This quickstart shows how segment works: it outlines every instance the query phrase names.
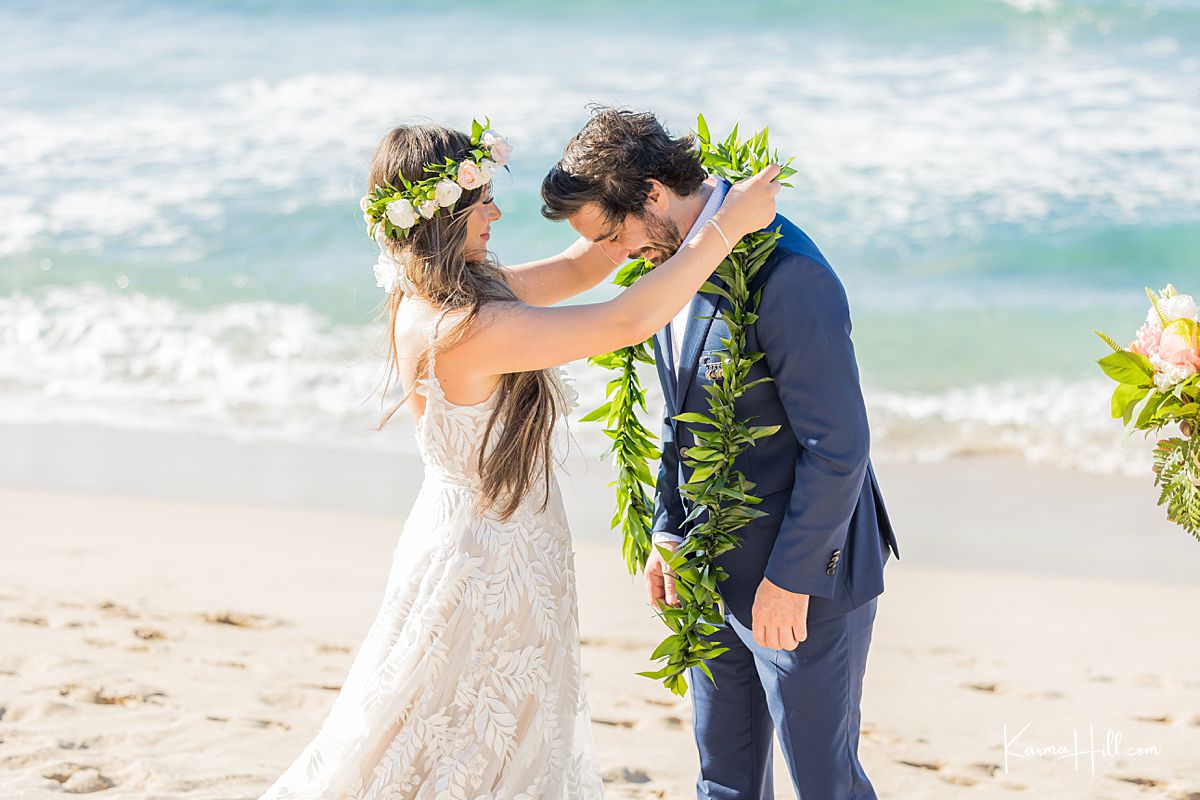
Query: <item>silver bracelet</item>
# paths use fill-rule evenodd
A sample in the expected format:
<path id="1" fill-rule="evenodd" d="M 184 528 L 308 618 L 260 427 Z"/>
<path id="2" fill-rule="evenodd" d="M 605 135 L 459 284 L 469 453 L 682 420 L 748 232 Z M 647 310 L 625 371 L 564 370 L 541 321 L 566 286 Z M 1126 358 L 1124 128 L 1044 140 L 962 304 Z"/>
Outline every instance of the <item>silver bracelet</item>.
<path id="1" fill-rule="evenodd" d="M 709 222 L 714 228 L 725 244 L 728 252 L 732 252 L 733 248 L 723 230 L 714 218 L 710 218 Z"/>

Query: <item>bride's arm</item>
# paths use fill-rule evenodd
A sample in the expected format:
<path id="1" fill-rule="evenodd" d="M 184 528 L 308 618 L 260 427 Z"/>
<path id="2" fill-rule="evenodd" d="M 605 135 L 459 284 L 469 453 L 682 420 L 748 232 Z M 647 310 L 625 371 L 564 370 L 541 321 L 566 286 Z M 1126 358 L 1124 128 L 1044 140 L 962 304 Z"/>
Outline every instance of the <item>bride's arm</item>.
<path id="1" fill-rule="evenodd" d="M 619 265 L 604 249 L 602 245 L 580 237 L 564 251 L 553 257 L 516 265 L 504 267 L 510 284 L 520 300 L 524 303 L 537 306 L 549 306 L 577 295 L 599 284 Z"/>
<path id="2" fill-rule="evenodd" d="M 483 307 L 464 340 L 440 357 L 441 363 L 456 362 L 460 365 L 485 365 L 486 374 L 494 375 L 542 369 L 645 341 L 686 305 L 729 252 L 721 232 L 727 235 L 730 244 L 770 223 L 775 213 L 775 198 L 780 184 L 773 182 L 780 168 L 772 164 L 755 176 L 734 185 L 714 220 L 673 256 L 608 302 L 562 307 L 542 307 L 516 303 L 494 303 Z"/>

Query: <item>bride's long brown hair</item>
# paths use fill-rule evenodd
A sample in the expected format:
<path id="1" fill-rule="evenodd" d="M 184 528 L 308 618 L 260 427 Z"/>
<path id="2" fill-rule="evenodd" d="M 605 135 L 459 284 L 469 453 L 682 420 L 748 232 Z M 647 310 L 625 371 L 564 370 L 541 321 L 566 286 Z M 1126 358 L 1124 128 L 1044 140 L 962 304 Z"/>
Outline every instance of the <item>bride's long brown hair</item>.
<path id="1" fill-rule="evenodd" d="M 383 239 L 389 254 L 402 264 L 416 295 L 439 310 L 466 311 L 450 331 L 439 331 L 430 348 L 423 350 L 416 363 L 416 378 L 428 374 L 431 353 L 440 353 L 462 340 L 485 303 L 518 300 L 499 265 L 490 256 L 469 261 L 466 248 L 467 220 L 472 210 L 486 199 L 487 186 L 464 192 L 454 206 L 443 210 L 435 219 L 420 220 L 405 240 Z M 486 426 L 477 466 L 481 482 L 480 511 L 485 509 L 503 519 L 509 519 L 540 477 L 544 491 L 542 509 L 548 501 L 552 466 L 552 440 L 554 421 L 564 406 L 556 382 L 546 370 L 504 374 L 498 386 L 496 402 Z M 409 125 L 390 129 L 376 148 L 368 176 L 368 187 L 398 185 L 397 173 L 414 182 L 426 179 L 425 166 L 450 158 L 461 161 L 471 150 L 469 135 L 437 125 Z M 384 397 L 402 372 L 396 342 L 396 322 L 404 291 L 397 289 L 387 297 L 388 332 L 388 367 L 383 393 Z M 381 429 L 412 394 L 410 385 L 398 402 L 385 412 L 376 429 Z"/>

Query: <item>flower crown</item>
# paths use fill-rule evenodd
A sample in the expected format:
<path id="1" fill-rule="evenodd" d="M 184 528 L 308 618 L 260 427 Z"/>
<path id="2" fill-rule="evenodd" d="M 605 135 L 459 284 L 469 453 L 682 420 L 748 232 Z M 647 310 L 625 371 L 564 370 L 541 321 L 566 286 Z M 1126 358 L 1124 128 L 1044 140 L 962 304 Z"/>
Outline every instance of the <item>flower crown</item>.
<path id="1" fill-rule="evenodd" d="M 382 238 L 406 239 L 412 228 L 422 220 L 436 218 L 442 209 L 453 206 L 464 191 L 480 188 L 490 182 L 496 169 L 507 165 L 513 148 L 506 139 L 490 128 L 490 119 L 486 118 L 484 124 L 472 119 L 471 148 L 461 161 L 446 157 L 445 162 L 426 165 L 425 171 L 430 177 L 417 182 L 408 181 L 403 174 L 396 174 L 401 187 L 377 186 L 360 201 L 369 236 L 380 242 Z"/>

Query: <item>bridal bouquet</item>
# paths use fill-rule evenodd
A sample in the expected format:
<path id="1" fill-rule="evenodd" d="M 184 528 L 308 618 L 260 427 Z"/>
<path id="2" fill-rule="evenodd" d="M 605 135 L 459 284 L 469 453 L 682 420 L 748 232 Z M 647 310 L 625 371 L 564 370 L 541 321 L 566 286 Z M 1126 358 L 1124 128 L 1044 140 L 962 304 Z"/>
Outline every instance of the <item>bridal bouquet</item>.
<path id="1" fill-rule="evenodd" d="M 1168 424 L 1179 423 L 1182 435 L 1161 439 L 1154 452 L 1156 485 L 1162 489 L 1158 504 L 1167 506 L 1168 517 L 1200 540 L 1200 312 L 1192 296 L 1179 293 L 1169 284 L 1161 293 L 1147 290 L 1151 305 L 1146 321 L 1138 331 L 1134 342 L 1124 348 L 1102 333 L 1096 333 L 1115 351 L 1098 361 L 1104 372 L 1118 384 L 1112 396 L 1112 417 L 1121 419 L 1134 430 L 1157 432 Z"/>

